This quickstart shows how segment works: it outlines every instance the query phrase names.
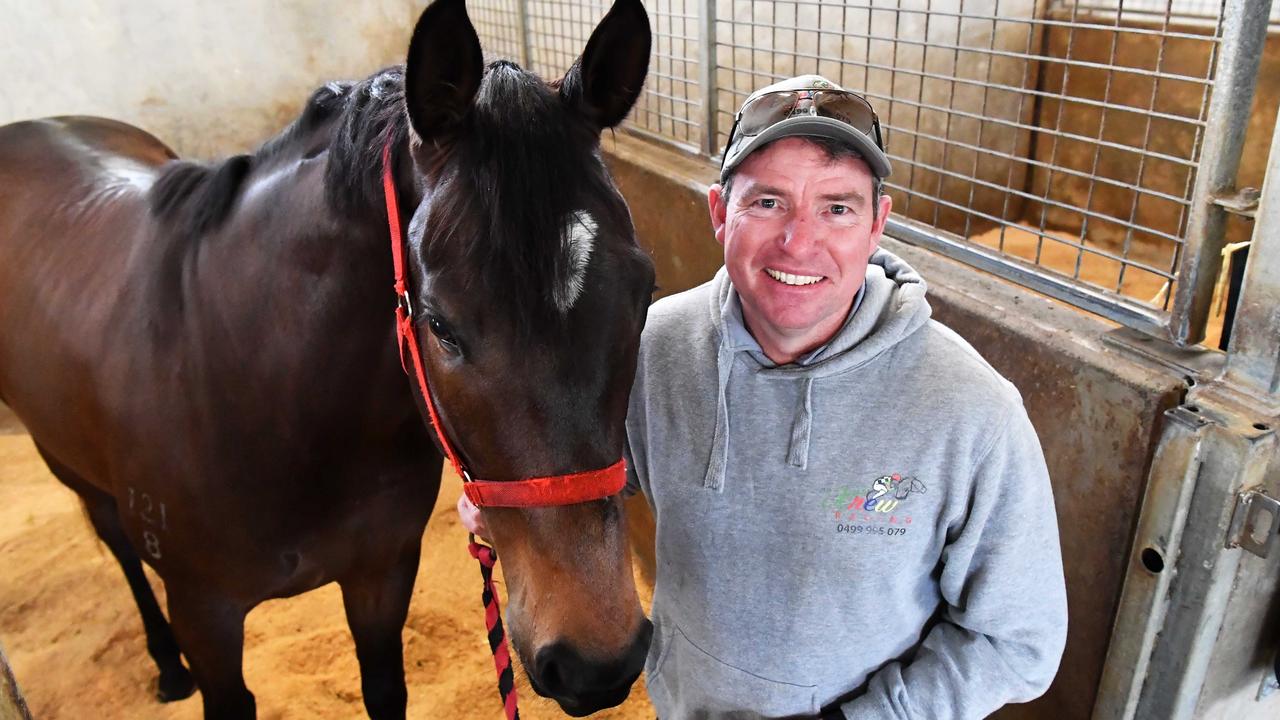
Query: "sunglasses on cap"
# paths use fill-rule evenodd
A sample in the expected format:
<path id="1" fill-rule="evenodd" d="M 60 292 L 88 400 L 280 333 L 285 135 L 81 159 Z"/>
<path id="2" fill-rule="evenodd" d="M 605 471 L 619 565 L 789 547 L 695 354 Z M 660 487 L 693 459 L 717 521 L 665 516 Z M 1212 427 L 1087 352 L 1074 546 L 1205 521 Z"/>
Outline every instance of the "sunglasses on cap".
<path id="1" fill-rule="evenodd" d="M 878 118 L 869 102 L 862 96 L 845 90 L 823 89 L 804 89 L 800 90 L 781 90 L 765 93 L 747 102 L 735 116 L 734 123 L 729 135 L 728 146 L 732 146 L 737 138 L 757 135 L 777 123 L 790 118 L 805 115 L 830 118 L 844 122 L 865 135 L 874 139 L 877 147 L 884 149 Z"/>

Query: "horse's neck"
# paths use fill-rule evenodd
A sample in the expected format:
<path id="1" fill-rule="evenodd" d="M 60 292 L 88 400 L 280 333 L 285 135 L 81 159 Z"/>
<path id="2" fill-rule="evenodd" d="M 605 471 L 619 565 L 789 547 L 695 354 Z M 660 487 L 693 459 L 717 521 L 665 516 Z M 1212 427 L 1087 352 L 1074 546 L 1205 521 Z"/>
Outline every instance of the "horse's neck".
<path id="1" fill-rule="evenodd" d="M 199 240 L 182 255 L 184 313 L 195 313 L 202 319 L 228 324 L 227 332 L 246 347 L 272 348 L 284 344 L 324 354 L 378 354 L 387 348 L 373 344 L 391 325 L 393 303 L 390 250 L 380 219 L 358 220 L 339 216 L 325 203 L 325 154 L 313 158 L 281 161 L 255 171 L 247 178 L 233 213 L 217 231 Z M 355 347 L 362 339 L 367 347 Z"/>

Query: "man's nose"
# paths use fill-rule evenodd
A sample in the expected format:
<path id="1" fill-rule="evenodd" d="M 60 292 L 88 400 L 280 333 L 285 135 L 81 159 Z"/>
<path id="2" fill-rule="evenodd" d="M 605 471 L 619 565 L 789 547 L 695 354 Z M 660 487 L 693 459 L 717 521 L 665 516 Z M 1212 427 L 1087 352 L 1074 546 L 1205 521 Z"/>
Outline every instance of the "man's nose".
<path id="1" fill-rule="evenodd" d="M 803 215 L 797 215 L 786 227 L 783 239 L 783 244 L 786 249 L 793 253 L 802 251 L 808 248 L 817 238 L 815 223 L 813 219 Z"/>

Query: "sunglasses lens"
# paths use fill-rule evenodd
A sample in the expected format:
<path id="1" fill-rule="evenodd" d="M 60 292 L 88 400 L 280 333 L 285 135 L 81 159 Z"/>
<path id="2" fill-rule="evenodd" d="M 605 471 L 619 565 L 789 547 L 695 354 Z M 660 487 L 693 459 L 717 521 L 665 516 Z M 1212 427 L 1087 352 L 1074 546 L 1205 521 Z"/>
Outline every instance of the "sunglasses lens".
<path id="1" fill-rule="evenodd" d="M 815 93 L 814 102 L 818 115 L 843 121 L 868 136 L 873 136 L 873 129 L 875 114 L 869 104 L 861 97 L 847 93 L 823 92 Z"/>
<path id="2" fill-rule="evenodd" d="M 758 98 L 749 105 L 743 109 L 740 125 L 740 131 L 743 135 L 750 136 L 756 135 L 776 123 L 788 117 L 795 107 L 799 93 L 788 91 L 765 94 Z"/>
<path id="3" fill-rule="evenodd" d="M 874 140 L 878 138 L 874 131 L 875 114 L 869 103 L 863 97 L 847 92 L 814 90 L 810 91 L 778 91 L 761 96 L 743 108 L 738 126 L 738 136 L 747 137 L 757 135 L 773 125 L 793 115 L 802 104 L 818 116 L 836 119 L 848 124 Z"/>

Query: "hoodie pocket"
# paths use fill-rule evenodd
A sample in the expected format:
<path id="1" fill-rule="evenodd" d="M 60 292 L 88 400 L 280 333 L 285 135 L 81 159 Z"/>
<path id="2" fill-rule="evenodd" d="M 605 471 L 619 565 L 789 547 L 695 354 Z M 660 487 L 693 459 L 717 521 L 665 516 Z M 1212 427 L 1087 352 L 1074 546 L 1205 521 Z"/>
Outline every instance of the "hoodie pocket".
<path id="1" fill-rule="evenodd" d="M 754 720 L 760 718 L 814 717 L 818 712 L 815 686 L 772 679 L 717 658 L 696 645 L 675 623 L 668 622 L 662 637 L 663 644 L 646 681 L 648 690 L 661 717 L 675 720 L 706 719 Z"/>

